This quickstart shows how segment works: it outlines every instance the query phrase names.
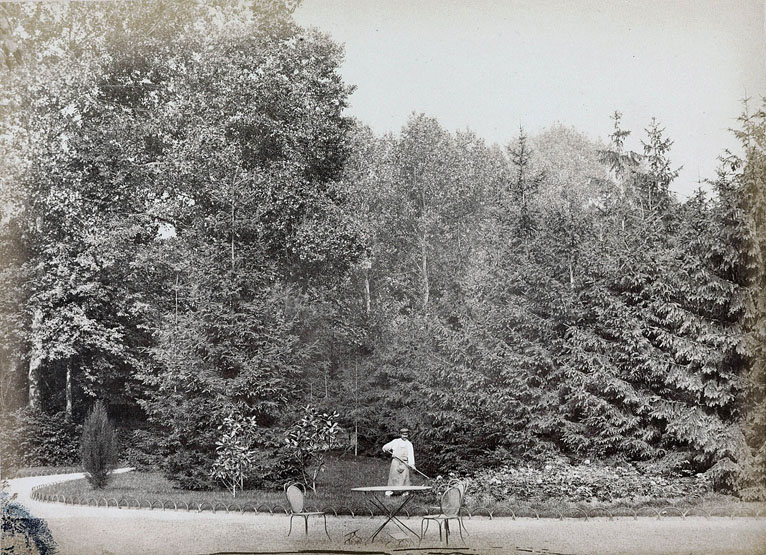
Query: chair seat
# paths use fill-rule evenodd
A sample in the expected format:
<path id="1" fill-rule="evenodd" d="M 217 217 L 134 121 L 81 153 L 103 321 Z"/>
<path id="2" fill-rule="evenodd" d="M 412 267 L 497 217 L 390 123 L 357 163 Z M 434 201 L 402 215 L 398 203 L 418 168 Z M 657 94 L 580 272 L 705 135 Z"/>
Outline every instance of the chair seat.
<path id="1" fill-rule="evenodd" d="M 439 514 L 437 515 L 426 515 L 421 518 L 426 519 L 431 519 L 435 520 L 440 519 L 442 520 L 447 519 L 457 519 L 462 518 L 458 515 L 451 515 Z"/>
<path id="2" fill-rule="evenodd" d="M 327 527 L 327 522 L 326 514 L 322 511 L 307 511 L 304 504 L 305 498 L 304 490 L 301 485 L 287 483 L 284 487 L 285 495 L 290 508 L 290 526 L 288 532 L 288 536 L 291 534 L 294 517 L 297 516 L 304 519 L 305 529 L 305 533 L 308 538 L 308 529 L 309 517 L 314 516 L 322 516 L 326 535 L 331 540 Z"/>

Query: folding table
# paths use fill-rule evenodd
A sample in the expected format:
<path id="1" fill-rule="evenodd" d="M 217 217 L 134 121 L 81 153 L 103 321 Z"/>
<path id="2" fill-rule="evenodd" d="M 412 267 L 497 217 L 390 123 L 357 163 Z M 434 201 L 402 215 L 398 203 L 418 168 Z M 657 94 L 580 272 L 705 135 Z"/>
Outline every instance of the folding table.
<path id="1" fill-rule="evenodd" d="M 369 538 L 368 542 L 372 542 L 375 538 L 389 522 L 393 522 L 402 532 L 408 531 L 416 537 L 421 538 L 418 534 L 401 521 L 397 516 L 403 509 L 413 498 L 415 493 L 420 493 L 431 490 L 431 486 L 369 486 L 365 487 L 350 488 L 354 491 L 363 492 L 367 494 L 367 501 L 369 505 L 382 511 L 387 517 L 381 526 L 377 528 L 373 535 Z M 402 495 L 402 503 L 395 503 L 389 507 L 381 500 L 376 497 L 376 495 L 384 495 L 387 491 Z M 397 499 L 392 496 L 392 499 Z"/>

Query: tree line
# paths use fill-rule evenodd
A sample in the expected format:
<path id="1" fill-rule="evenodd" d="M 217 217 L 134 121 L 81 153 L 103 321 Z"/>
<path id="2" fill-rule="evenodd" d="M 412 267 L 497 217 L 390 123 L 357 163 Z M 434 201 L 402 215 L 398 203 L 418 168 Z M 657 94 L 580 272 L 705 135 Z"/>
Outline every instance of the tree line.
<path id="1" fill-rule="evenodd" d="M 766 118 L 762 105 L 744 110 L 737 132 L 743 154 L 722 153 L 719 171 L 702 190 L 681 203 L 670 190 L 678 174 L 670 155 L 672 143 L 657 120 L 648 121 L 639 152 L 628 151 L 618 112 L 608 145 L 558 124 L 533 137 L 521 129 L 501 148 L 468 131 L 451 133 L 426 114 L 413 114 L 399 133 L 380 136 L 343 114 L 353 88 L 339 77 L 342 49 L 327 37 L 292 22 L 293 2 L 179 4 L 157 0 L 131 4 L 4 6 L 6 67 L 2 74 L 2 171 L 1 412 L 63 413 L 62 421 L 79 422 L 98 398 L 123 425 L 126 444 L 187 487 L 209 487 L 220 425 L 232 415 L 258 423 L 256 482 L 277 478 L 288 468 L 284 434 L 307 404 L 338 413 L 346 431 L 357 430 L 361 450 L 372 449 L 401 424 L 413 429 L 425 470 L 472 469 L 514 461 L 534 463 L 557 457 L 650 465 L 675 473 L 709 472 L 718 483 L 752 499 L 763 495 L 766 464 L 764 215 Z"/>

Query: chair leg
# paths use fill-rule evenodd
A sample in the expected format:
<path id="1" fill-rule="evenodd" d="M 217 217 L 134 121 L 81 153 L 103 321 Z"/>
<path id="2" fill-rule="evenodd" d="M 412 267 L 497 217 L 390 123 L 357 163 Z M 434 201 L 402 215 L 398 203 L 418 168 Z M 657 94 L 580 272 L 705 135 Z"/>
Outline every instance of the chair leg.
<path id="1" fill-rule="evenodd" d="M 423 518 L 421 521 L 421 533 L 419 541 L 419 545 L 421 544 L 424 538 L 425 533 L 427 532 L 430 520 L 431 519 Z M 424 526 L 425 524 L 425 528 L 424 530 Z"/>
<path id="2" fill-rule="evenodd" d="M 305 531 L 305 535 L 307 538 L 308 534 L 308 516 L 304 516 Z"/>
<path id="3" fill-rule="evenodd" d="M 458 518 L 459 525 L 466 534 L 466 535 L 470 536 L 470 534 L 464 524 L 461 517 Z M 462 533 L 461 531 L 461 535 L 462 537 Z"/>
<path id="4" fill-rule="evenodd" d="M 325 531 L 327 536 L 330 541 L 331 539 L 331 538 L 327 529 L 327 526 L 326 515 L 323 514 L 324 524 Z"/>
<path id="5" fill-rule="evenodd" d="M 291 515 L 290 518 L 290 525 L 288 535 L 289 536 L 291 532 L 292 528 L 292 526 L 294 515 Z"/>
<path id="6" fill-rule="evenodd" d="M 458 521 L 458 530 L 460 535 L 461 541 L 465 546 L 465 542 L 462 531 L 462 523 L 460 518 L 458 518 L 454 519 Z"/>

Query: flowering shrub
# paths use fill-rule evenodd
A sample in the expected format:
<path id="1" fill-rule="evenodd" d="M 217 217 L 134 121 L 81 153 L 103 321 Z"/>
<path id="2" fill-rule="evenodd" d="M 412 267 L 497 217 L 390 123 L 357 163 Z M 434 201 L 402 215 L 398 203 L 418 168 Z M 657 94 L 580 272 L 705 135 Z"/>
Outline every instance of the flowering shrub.
<path id="1" fill-rule="evenodd" d="M 606 502 L 685 498 L 697 495 L 702 496 L 712 491 L 712 483 L 708 476 L 702 475 L 669 477 L 657 471 L 641 471 L 631 465 L 609 466 L 602 464 L 591 464 L 586 460 L 584 464 L 572 465 L 563 461 L 551 461 L 539 468 L 503 466 L 499 468 L 482 470 L 469 477 L 463 479 L 467 487 L 467 501 L 486 503 L 496 501 L 511 501 L 544 502 L 557 499 L 573 502 L 592 501 Z"/>

